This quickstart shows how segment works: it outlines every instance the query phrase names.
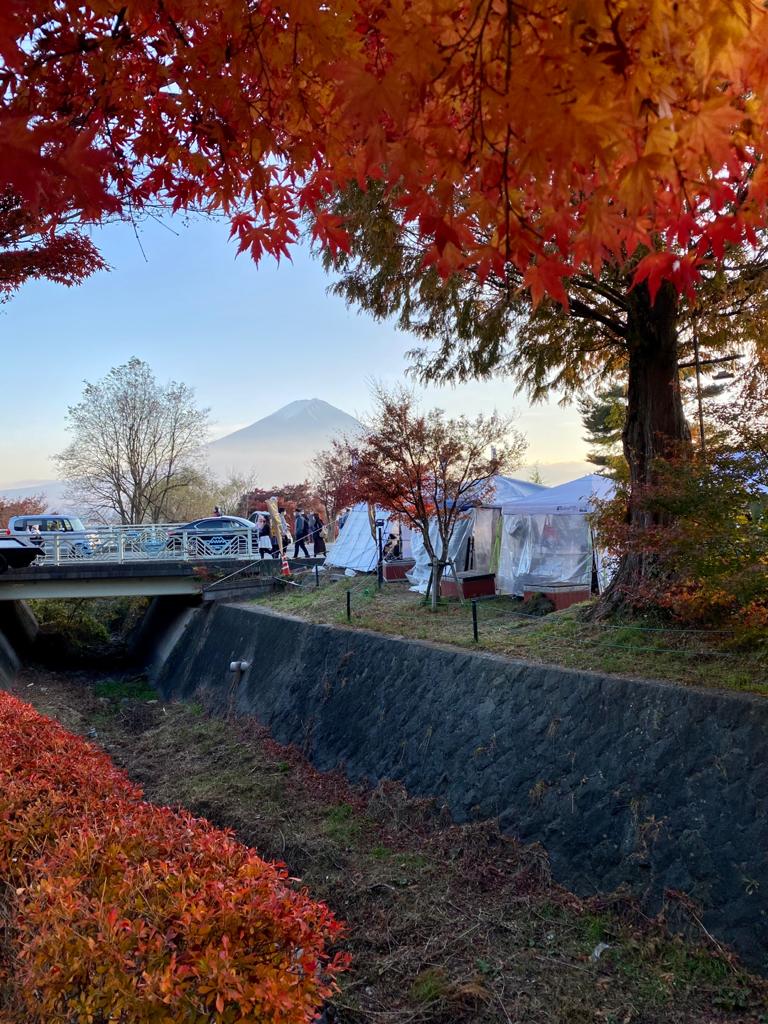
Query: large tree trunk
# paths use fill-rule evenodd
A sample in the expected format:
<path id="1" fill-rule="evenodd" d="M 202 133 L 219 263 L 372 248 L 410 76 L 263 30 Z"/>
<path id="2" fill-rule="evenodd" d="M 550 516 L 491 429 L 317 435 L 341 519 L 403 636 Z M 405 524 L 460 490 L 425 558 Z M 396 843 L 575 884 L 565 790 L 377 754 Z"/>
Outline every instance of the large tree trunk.
<path id="1" fill-rule="evenodd" d="M 644 491 L 656 480 L 655 460 L 674 456 L 691 457 L 691 437 L 682 404 L 679 382 L 677 324 L 679 299 L 675 290 L 669 283 L 663 283 L 653 305 L 644 282 L 628 292 L 629 306 L 627 344 L 629 361 L 628 376 L 627 416 L 623 434 L 623 443 L 630 474 L 628 521 L 634 533 L 661 522 L 661 517 L 645 510 L 641 499 Z M 615 577 L 595 609 L 598 617 L 610 614 L 631 603 L 631 595 L 640 589 L 648 575 L 663 571 L 658 555 L 633 550 L 622 557 Z"/>

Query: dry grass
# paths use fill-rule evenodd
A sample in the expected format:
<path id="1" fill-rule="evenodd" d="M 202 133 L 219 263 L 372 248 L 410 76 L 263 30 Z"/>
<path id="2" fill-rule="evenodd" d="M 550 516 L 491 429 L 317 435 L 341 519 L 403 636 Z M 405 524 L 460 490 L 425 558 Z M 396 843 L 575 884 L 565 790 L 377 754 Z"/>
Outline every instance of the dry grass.
<path id="1" fill-rule="evenodd" d="M 16 692 L 83 735 L 96 730 L 96 738 L 157 803 L 180 804 L 235 832 L 267 857 L 284 860 L 314 895 L 325 899 L 349 923 L 346 944 L 355 960 L 325 1020 L 339 1024 L 648 1024 L 764 1024 L 768 1019 L 768 987 L 750 976 L 702 935 L 702 944 L 669 935 L 661 919 L 649 920 L 620 898 L 581 900 L 551 882 L 545 852 L 500 835 L 492 822 L 457 827 L 431 802 L 411 799 L 397 786 L 385 785 L 372 792 L 353 789 L 339 776 L 317 773 L 293 750 L 276 745 L 252 720 L 227 722 L 210 718 L 200 706 L 147 703 L 141 682 L 100 685 L 98 697 L 88 676 L 55 676 L 27 671 L 16 684 Z"/>
<path id="2" fill-rule="evenodd" d="M 479 643 L 473 642 L 471 602 L 441 601 L 436 615 L 403 583 L 386 584 L 379 592 L 375 577 L 362 576 L 325 583 L 317 590 L 312 577 L 302 589 L 290 587 L 258 600 L 261 604 L 314 621 L 346 625 L 346 592 L 351 591 L 352 625 L 394 635 L 474 649 L 478 648 L 506 656 L 572 668 L 677 682 L 681 684 L 723 688 L 768 694 L 768 648 L 733 650 L 727 634 L 708 634 L 661 627 L 658 622 L 637 620 L 607 624 L 588 623 L 581 619 L 584 605 L 546 616 L 527 616 L 521 601 L 504 597 L 478 602 Z"/>

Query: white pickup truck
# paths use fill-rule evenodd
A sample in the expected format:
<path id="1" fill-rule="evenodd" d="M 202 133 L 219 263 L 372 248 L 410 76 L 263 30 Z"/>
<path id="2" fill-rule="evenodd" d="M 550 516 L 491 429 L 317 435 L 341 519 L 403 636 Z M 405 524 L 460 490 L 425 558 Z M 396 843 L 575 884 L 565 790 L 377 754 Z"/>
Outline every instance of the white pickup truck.
<path id="1" fill-rule="evenodd" d="M 10 568 L 26 568 L 44 553 L 41 548 L 26 538 L 11 535 L 9 531 L 0 533 L 0 575 Z"/>
<path id="2" fill-rule="evenodd" d="M 61 556 L 68 560 L 74 558 L 85 558 L 93 555 L 96 536 L 94 532 L 87 531 L 79 517 L 69 513 L 52 512 L 32 515 L 28 514 L 11 517 L 8 522 L 7 534 L 28 539 L 43 549 L 45 554 Z"/>

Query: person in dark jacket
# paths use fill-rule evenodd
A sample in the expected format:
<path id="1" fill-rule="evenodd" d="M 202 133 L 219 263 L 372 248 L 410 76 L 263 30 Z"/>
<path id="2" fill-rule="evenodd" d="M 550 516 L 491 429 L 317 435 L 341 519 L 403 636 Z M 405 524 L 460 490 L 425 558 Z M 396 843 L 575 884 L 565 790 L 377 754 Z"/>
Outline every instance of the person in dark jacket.
<path id="1" fill-rule="evenodd" d="M 303 549 L 304 557 L 309 558 L 309 553 L 306 544 L 307 539 L 310 533 L 310 524 L 308 516 L 302 510 L 297 508 L 295 519 L 295 541 L 293 558 L 299 558 L 299 549 Z"/>
<path id="2" fill-rule="evenodd" d="M 270 516 L 268 515 L 259 515 L 256 519 L 256 524 L 258 531 L 258 544 L 260 557 L 263 559 L 272 556 L 273 542 L 270 526 Z"/>
<path id="3" fill-rule="evenodd" d="M 311 530 L 311 537 L 313 545 L 313 553 L 315 557 L 325 556 L 326 552 L 326 544 L 323 536 L 324 522 L 319 513 L 314 513 L 312 517 Z"/>

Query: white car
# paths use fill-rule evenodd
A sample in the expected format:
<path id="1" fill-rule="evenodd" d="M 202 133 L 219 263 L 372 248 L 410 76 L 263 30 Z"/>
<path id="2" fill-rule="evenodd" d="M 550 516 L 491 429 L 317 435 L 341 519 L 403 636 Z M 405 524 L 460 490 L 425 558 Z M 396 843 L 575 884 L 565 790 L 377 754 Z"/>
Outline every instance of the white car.
<path id="1" fill-rule="evenodd" d="M 68 513 L 51 512 L 34 515 L 23 515 L 11 517 L 6 531 L 8 535 L 25 537 L 44 549 L 46 556 L 55 554 L 67 558 L 81 558 L 90 557 L 93 553 L 97 538 L 95 533 L 87 531 L 80 518 Z"/>

